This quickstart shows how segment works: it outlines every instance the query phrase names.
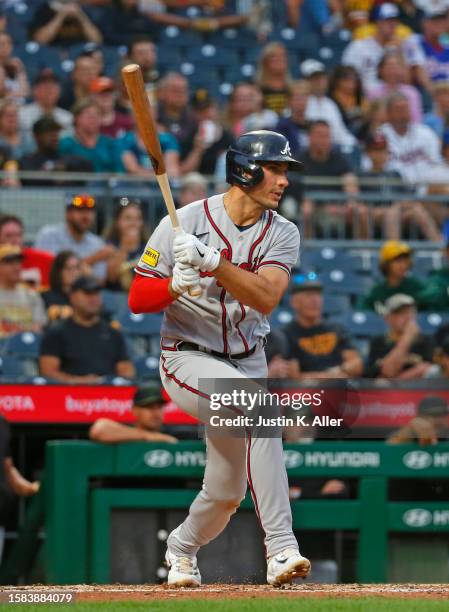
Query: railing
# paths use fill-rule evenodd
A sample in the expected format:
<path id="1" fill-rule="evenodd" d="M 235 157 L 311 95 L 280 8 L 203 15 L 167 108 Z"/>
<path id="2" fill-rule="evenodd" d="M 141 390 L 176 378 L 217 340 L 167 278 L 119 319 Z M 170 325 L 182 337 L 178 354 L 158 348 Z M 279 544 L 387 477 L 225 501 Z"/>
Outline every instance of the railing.
<path id="1" fill-rule="evenodd" d="M 100 232 L 111 220 L 116 202 L 122 197 L 136 198 L 141 201 L 146 222 L 151 230 L 165 213 L 163 200 L 156 182 L 153 178 L 144 179 L 123 174 L 47 172 L 14 172 L 14 181 L 19 181 L 20 187 L 0 187 L 0 210 L 4 213 L 18 214 L 25 223 L 27 241 L 32 242 L 39 228 L 48 223 L 62 222 L 64 218 L 64 206 L 67 196 L 83 191 L 92 193 L 98 200 L 98 228 Z M 303 177 L 301 182 L 306 197 L 314 202 L 316 208 L 306 237 L 311 238 L 345 240 L 361 236 L 361 221 L 355 214 L 349 223 L 344 217 L 323 218 L 322 212 L 325 205 L 331 203 L 343 209 L 348 202 L 364 203 L 368 208 L 368 231 L 363 234 L 362 239 L 383 238 L 383 229 L 375 228 L 372 214 L 381 203 L 388 207 L 394 202 L 420 201 L 426 209 L 428 206 L 439 207 L 437 223 L 445 217 L 449 195 L 442 193 L 429 193 L 424 186 L 404 186 L 399 179 L 378 180 L 364 177 L 358 179 L 359 193 L 348 195 L 341 190 L 342 183 L 340 177 Z M 286 198 L 280 212 L 298 223 L 304 231 L 304 215 L 296 196 L 289 196 L 293 201 L 293 208 L 286 205 Z M 207 177 L 209 194 L 223 191 L 227 188 L 223 179 L 215 177 Z M 408 237 L 425 243 L 419 221 L 409 224 Z M 0 186 L 6 180 L 11 180 L 11 173 L 3 171 L 0 175 Z M 179 180 L 171 180 L 175 197 L 179 189 Z M 373 192 L 374 187 L 379 187 L 379 191 Z M 318 182 L 321 189 L 316 189 Z"/>

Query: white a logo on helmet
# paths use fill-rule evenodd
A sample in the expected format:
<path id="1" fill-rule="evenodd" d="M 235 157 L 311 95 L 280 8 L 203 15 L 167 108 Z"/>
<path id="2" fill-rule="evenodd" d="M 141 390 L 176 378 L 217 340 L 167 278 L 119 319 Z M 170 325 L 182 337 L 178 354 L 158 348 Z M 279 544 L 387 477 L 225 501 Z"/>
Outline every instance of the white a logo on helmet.
<path id="1" fill-rule="evenodd" d="M 291 156 L 291 152 L 289 143 L 287 142 L 283 150 L 281 150 L 281 154 Z"/>

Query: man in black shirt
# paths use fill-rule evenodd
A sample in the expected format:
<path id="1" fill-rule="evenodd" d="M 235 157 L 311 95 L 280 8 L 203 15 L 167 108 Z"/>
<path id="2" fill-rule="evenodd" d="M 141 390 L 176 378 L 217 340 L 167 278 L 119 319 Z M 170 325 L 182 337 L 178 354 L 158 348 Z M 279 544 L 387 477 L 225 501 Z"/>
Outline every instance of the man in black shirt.
<path id="1" fill-rule="evenodd" d="M 29 171 L 43 171 L 47 173 L 56 171 L 65 172 L 94 172 L 91 162 L 78 156 L 62 155 L 59 151 L 58 146 L 61 127 L 53 117 L 49 116 L 43 116 L 34 123 L 33 128 L 33 132 L 37 148 L 35 152 L 23 156 L 19 161 L 20 170 Z M 62 184 L 69 185 L 70 181 L 63 181 L 51 178 L 43 180 L 39 179 L 22 179 L 22 185 L 30 186 L 34 185 L 39 186 Z M 76 185 L 81 184 L 77 181 Z"/>
<path id="2" fill-rule="evenodd" d="M 314 274 L 303 275 L 299 274 L 293 277 L 290 302 L 295 315 L 294 320 L 282 328 L 287 344 L 287 360 L 295 360 L 297 365 L 296 376 L 291 368 L 289 368 L 290 377 L 301 379 L 323 378 L 330 379 L 340 379 L 360 376 L 363 367 L 362 361 L 358 353 L 352 346 L 349 338 L 343 329 L 337 325 L 323 322 L 322 317 L 323 297 L 322 293 L 323 288 L 321 283 Z"/>
<path id="3" fill-rule="evenodd" d="M 420 329 L 416 320 L 416 303 L 412 296 L 398 293 L 387 299 L 383 307 L 383 313 L 389 329 L 387 334 L 375 337 L 371 340 L 367 366 L 365 375 L 372 378 L 384 378 L 402 380 L 411 380 L 424 377 L 432 364 L 434 345 L 431 337 L 421 333 Z"/>
<path id="4" fill-rule="evenodd" d="M 124 338 L 119 330 L 112 328 L 110 324 L 101 319 L 102 304 L 100 286 L 95 278 L 82 276 L 75 281 L 70 291 L 70 301 L 73 311 L 72 317 L 56 323 L 48 328 L 42 339 L 40 354 L 40 372 L 42 376 L 65 383 L 100 383 L 105 376 L 119 376 L 132 379 L 134 375 L 134 368 L 128 357 Z"/>

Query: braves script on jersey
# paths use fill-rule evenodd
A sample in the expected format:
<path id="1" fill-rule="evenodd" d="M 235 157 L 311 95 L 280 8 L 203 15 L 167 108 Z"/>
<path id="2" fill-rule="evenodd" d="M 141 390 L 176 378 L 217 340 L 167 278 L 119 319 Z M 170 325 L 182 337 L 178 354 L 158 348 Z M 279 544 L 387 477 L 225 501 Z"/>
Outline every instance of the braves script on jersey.
<path id="1" fill-rule="evenodd" d="M 290 274 L 291 267 L 296 264 L 299 252 L 299 233 L 295 225 L 273 211 L 265 211 L 258 222 L 243 231 L 239 230 L 228 216 L 223 203 L 223 193 L 188 205 L 178 211 L 180 221 L 185 232 L 194 234 L 203 243 L 217 248 L 226 259 L 247 270 L 255 272 L 264 266 L 277 267 Z M 202 296 L 192 298 L 185 294 L 166 307 L 161 333 L 162 338 L 190 341 L 220 352 L 231 354 L 247 351 L 269 332 L 268 320 L 264 315 L 236 301 L 217 281 L 211 274 L 201 273 Z M 174 260 L 172 251 L 173 230 L 168 216 L 163 219 L 150 238 L 136 269 L 137 273 L 145 276 L 163 278 L 171 276 Z"/>

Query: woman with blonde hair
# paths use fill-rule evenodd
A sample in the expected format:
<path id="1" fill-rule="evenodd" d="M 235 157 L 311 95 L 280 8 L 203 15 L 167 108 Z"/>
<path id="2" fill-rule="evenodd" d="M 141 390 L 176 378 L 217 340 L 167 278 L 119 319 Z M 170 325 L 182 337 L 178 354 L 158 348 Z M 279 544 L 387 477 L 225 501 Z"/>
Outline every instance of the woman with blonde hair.
<path id="1" fill-rule="evenodd" d="M 287 50 L 283 44 L 279 42 L 273 42 L 268 44 L 263 48 L 259 59 L 256 77 L 256 82 L 259 86 L 263 95 L 263 107 L 272 110 L 279 114 L 281 114 L 287 106 L 291 81 L 291 77 L 289 71 Z"/>

